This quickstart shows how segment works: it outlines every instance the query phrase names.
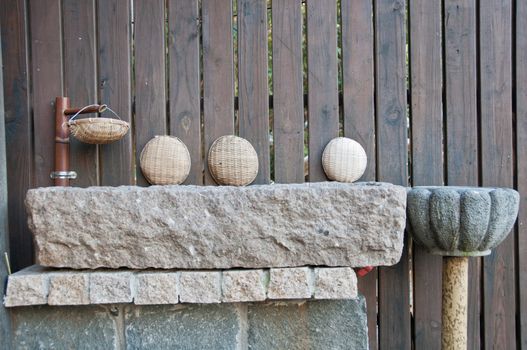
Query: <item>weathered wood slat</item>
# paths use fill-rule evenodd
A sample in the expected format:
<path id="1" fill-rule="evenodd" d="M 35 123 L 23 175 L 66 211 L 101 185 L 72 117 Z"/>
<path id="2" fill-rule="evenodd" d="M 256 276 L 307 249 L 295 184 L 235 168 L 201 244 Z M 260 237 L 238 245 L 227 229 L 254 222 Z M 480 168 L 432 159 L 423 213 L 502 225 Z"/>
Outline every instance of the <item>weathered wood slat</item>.
<path id="1" fill-rule="evenodd" d="M 169 89 L 170 133 L 178 137 L 185 143 L 189 150 L 191 158 L 191 169 L 185 184 L 203 184 L 203 162 L 201 142 L 200 89 L 200 50 L 199 46 L 200 26 L 197 0 L 172 0 L 168 2 L 169 11 L 168 15 L 169 27 L 168 41 L 169 65 Z"/>
<path id="2" fill-rule="evenodd" d="M 368 163 L 364 174 L 361 179 L 368 181 L 374 181 L 376 176 L 375 141 L 374 83 L 374 72 L 373 61 L 374 47 L 373 24 L 373 7 L 371 2 L 359 0 L 341 0 L 342 34 L 343 99 L 343 110 L 344 136 L 354 139 L 364 147 L 368 158 Z M 377 279 L 378 271 L 374 270 L 358 280 L 358 286 L 361 294 L 365 296 L 367 304 L 369 340 L 369 347 L 373 350 L 378 348 L 377 329 Z"/>
<path id="3" fill-rule="evenodd" d="M 203 50 L 204 122 L 204 150 L 206 155 L 212 143 L 218 137 L 234 133 L 234 80 L 232 30 L 232 5 L 231 0 L 203 0 L 202 5 L 203 26 L 202 24 Z M 205 161 L 205 184 L 216 184 L 209 172 Z"/>
<path id="4" fill-rule="evenodd" d="M 32 244 L 32 236 L 27 226 L 24 202 L 25 194 L 32 185 L 33 180 L 33 161 L 30 107 L 28 64 L 27 13 L 26 1 L 0 1 L 0 16 L 2 40 L 4 94 L 6 142 L 7 179 L 8 187 L 9 238 L 10 256 L 13 271 L 15 271 L 32 264 L 33 249 Z"/>
<path id="5" fill-rule="evenodd" d="M 97 6 L 98 32 L 98 51 L 99 63 L 98 68 L 99 74 L 98 81 L 100 101 L 109 105 L 124 121 L 131 122 L 131 70 L 130 47 L 131 40 L 130 31 L 130 2 L 126 0 L 99 0 Z M 130 130 L 125 137 L 117 142 L 100 147 L 100 184 L 108 186 L 115 186 L 134 183 L 134 177 L 132 143 L 132 130 Z"/>
<path id="6" fill-rule="evenodd" d="M 85 1 L 63 0 L 62 5 L 64 48 L 64 95 L 70 98 L 71 107 L 80 107 L 91 104 L 97 103 L 96 58 L 95 0 L 89 0 Z M 71 136 L 70 141 L 70 158 L 71 170 L 78 172 L 78 178 L 71 182 L 73 186 L 87 187 L 97 185 L 98 181 L 98 157 L 97 146 L 83 143 Z"/>
<path id="7" fill-rule="evenodd" d="M 238 91 L 239 97 L 239 128 L 240 136 L 247 139 L 253 146 L 258 154 L 259 168 L 258 174 L 254 182 L 256 185 L 270 182 L 269 125 L 267 53 L 268 55 L 267 30 L 267 6 L 265 1 L 257 0 L 238 0 L 238 61 L 239 87 Z"/>
<path id="8" fill-rule="evenodd" d="M 412 185 L 443 185 L 443 146 L 442 79 L 441 2 L 433 1 L 411 1 L 409 5 L 410 21 L 410 65 L 411 69 L 410 86 L 411 90 L 412 180 Z M 414 244 L 413 254 L 414 318 L 413 336 L 415 349 L 441 350 L 441 341 L 442 257 L 430 255 L 422 248 Z"/>
<path id="9" fill-rule="evenodd" d="M 55 131 L 54 118 L 55 112 L 54 105 L 55 97 L 63 95 L 62 76 L 62 37 L 60 17 L 60 0 L 45 0 L 41 1 L 33 0 L 29 2 L 29 12 L 31 43 L 31 64 L 33 107 L 33 118 L 34 132 L 35 166 L 35 186 L 50 186 L 54 183 L 50 178 L 50 174 L 54 169 L 54 143 Z"/>
<path id="10" fill-rule="evenodd" d="M 379 180 L 391 182 L 396 184 L 407 185 L 407 163 L 408 159 L 407 144 L 406 97 L 405 79 L 406 75 L 405 63 L 406 42 L 405 19 L 405 1 L 380 0 L 375 3 L 376 77 L 376 104 L 377 132 L 376 136 L 377 150 L 377 176 Z M 379 349 L 411 349 L 411 328 L 409 306 L 409 281 L 408 248 L 406 244 L 400 263 L 393 267 L 379 269 Z"/>
<path id="11" fill-rule="evenodd" d="M 140 168 L 140 153 L 147 142 L 157 135 L 163 135 L 167 133 L 165 77 L 165 2 L 161 0 L 154 1 L 136 1 L 134 5 L 135 27 L 135 116 L 136 178 L 137 185 L 149 185 Z"/>
<path id="12" fill-rule="evenodd" d="M 6 154 L 5 119 L 3 80 L 3 70 L 0 70 L 0 251 L 7 252 L 9 248 L 8 239 L 9 241 L 8 216 L 8 182 L 6 164 Z M 10 348 L 11 340 L 11 331 L 10 318 L 8 312 L 4 307 L 0 307 L 0 338 L 5 346 Z M 8 273 L 9 272 L 5 263 L 0 266 L 0 290 L 5 291 Z M 3 67 L 2 49 L 0 44 L 0 67 Z M 1 27 L 2 19 L 0 15 L 0 39 L 2 32 Z M 0 3 L 0 9 L 4 9 Z"/>
<path id="13" fill-rule="evenodd" d="M 338 73 L 337 61 L 336 4 L 335 0 L 307 0 L 307 43 L 308 65 L 308 107 L 309 151 L 309 181 L 322 181 L 327 180 L 321 162 L 323 149 L 331 139 L 338 136 L 339 132 L 338 85 L 337 81 Z"/>
<path id="14" fill-rule="evenodd" d="M 483 186 L 500 186 L 513 187 L 512 120 L 512 44 L 511 40 L 512 0 L 502 0 L 498 1 L 482 0 L 479 4 L 480 71 L 481 159 L 481 181 Z M 512 234 L 494 250 L 491 255 L 483 259 L 484 344 L 486 349 L 504 348 L 512 350 L 516 348 L 515 297 L 515 282 L 514 235 Z"/>
<path id="15" fill-rule="evenodd" d="M 478 139 L 477 108 L 476 43 L 476 4 L 474 0 L 446 0 L 444 4 L 445 61 L 446 127 L 446 168 L 447 185 L 478 186 Z M 469 302 L 468 309 L 468 349 L 480 349 L 480 302 Z M 480 300 L 480 282 L 481 258 L 474 258 L 469 260 L 469 300 Z"/>
<path id="16" fill-rule="evenodd" d="M 520 1 L 516 3 L 516 32 L 515 34 L 516 56 L 516 138 L 517 188 L 521 195 L 519 216 L 518 223 L 518 251 L 516 252 L 518 259 L 518 273 L 519 279 L 518 283 L 519 301 L 517 308 L 519 316 L 519 340 L 521 349 L 527 349 L 527 180 L 527 143 L 527 2 Z"/>
<path id="17" fill-rule="evenodd" d="M 304 181 L 304 120 L 302 62 L 302 21 L 301 4 L 296 0 L 275 0 L 272 5 L 273 41 L 273 117 L 274 124 L 273 128 L 274 144 L 274 167 L 275 183 L 298 183 Z"/>

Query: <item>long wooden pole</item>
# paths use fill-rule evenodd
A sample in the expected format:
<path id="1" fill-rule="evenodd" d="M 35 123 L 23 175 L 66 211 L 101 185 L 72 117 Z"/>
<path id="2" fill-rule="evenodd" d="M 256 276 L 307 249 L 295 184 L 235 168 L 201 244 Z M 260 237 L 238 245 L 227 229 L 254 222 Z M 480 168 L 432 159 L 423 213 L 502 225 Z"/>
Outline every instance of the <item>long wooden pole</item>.
<path id="1" fill-rule="evenodd" d="M 70 148 L 69 131 L 67 124 L 68 120 L 65 110 L 69 108 L 69 98 L 65 97 L 57 97 L 55 104 L 55 174 L 59 174 L 69 172 L 69 152 Z M 54 180 L 55 186 L 69 186 L 70 182 L 69 178 L 65 176 L 55 175 Z"/>
<path id="2" fill-rule="evenodd" d="M 468 287 L 468 257 L 443 257 L 443 281 L 442 290 L 443 294 L 442 301 L 442 350 L 467 350 L 467 327 Z"/>

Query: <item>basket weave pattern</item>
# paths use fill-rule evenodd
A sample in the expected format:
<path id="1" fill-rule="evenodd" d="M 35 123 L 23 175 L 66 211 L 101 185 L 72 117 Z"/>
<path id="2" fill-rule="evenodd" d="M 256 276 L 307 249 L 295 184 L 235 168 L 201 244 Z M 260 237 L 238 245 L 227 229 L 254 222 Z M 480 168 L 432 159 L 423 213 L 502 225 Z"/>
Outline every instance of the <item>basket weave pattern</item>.
<path id="1" fill-rule="evenodd" d="M 256 151 L 248 141 L 242 138 L 232 135 L 227 135 L 219 138 L 213 143 L 209 150 L 208 157 L 208 165 L 211 175 L 218 184 L 223 185 L 244 186 L 253 182 L 258 173 L 258 159 Z"/>
<path id="2" fill-rule="evenodd" d="M 87 118 L 85 119 L 73 120 L 68 122 L 71 135 L 80 141 L 91 144 L 107 144 L 121 139 L 129 131 L 129 124 L 126 122 L 118 119 L 106 118 Z"/>
<path id="3" fill-rule="evenodd" d="M 357 142 L 349 138 L 339 137 L 330 141 L 324 150 L 322 157 L 322 163 L 324 171 L 329 179 L 342 182 L 353 182 L 359 179 L 363 174 L 367 165 L 367 156 L 361 145 Z"/>
<path id="4" fill-rule="evenodd" d="M 184 143 L 178 138 L 170 136 L 157 136 L 146 144 L 141 153 L 140 158 L 140 166 L 143 174 L 149 183 L 156 185 L 170 185 L 179 184 L 185 181 L 190 171 L 191 163 L 190 155 L 188 150 Z"/>

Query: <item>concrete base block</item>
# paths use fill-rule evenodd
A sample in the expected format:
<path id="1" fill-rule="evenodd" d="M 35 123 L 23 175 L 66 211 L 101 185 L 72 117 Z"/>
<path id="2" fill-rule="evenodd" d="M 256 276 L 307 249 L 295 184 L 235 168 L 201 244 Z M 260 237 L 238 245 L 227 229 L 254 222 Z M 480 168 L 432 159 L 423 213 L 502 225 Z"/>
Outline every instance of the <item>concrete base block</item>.
<path id="1" fill-rule="evenodd" d="M 358 300 L 340 301 L 274 302 L 249 304 L 245 303 L 194 305 L 187 304 L 148 306 L 129 305 L 51 306 L 35 306 L 10 310 L 13 329 L 13 344 L 1 343 L 7 349 L 148 349 L 177 349 L 194 350 L 209 349 L 230 350 L 289 349 L 293 350 L 338 349 L 364 350 L 368 347 L 365 301 L 361 296 Z"/>

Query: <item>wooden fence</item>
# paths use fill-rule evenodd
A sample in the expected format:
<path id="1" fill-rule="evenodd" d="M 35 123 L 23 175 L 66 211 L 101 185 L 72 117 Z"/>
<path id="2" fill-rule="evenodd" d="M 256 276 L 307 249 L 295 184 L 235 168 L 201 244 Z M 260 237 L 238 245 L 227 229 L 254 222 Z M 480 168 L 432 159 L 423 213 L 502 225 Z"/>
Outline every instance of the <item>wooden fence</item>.
<path id="1" fill-rule="evenodd" d="M 175 134 L 187 144 L 193 159 L 188 184 L 215 185 L 206 168 L 205 154 L 215 137 L 235 133 L 250 140 L 259 154 L 260 168 L 256 183 L 325 181 L 321 165 L 321 150 L 332 137 L 344 135 L 358 140 L 366 149 L 370 162 L 363 179 L 385 181 L 403 185 L 472 185 L 517 187 L 527 201 L 527 2 L 522 0 L 444 0 L 440 1 L 366 0 L 166 0 L 0 0 L 6 117 L 11 261 L 16 270 L 32 263 L 32 239 L 27 227 L 23 202 L 27 188 L 52 185 L 49 175 L 53 167 L 54 97 L 68 95 L 75 107 L 95 102 L 106 103 L 134 128 L 122 142 L 99 147 L 72 143 L 72 169 L 79 173 L 75 186 L 145 184 L 136 157 L 146 142 L 156 134 Z M 430 256 L 408 242 L 401 262 L 395 267 L 379 268 L 360 280 L 360 290 L 367 297 L 371 349 L 440 349 L 441 258 Z M 469 348 L 474 349 L 527 349 L 527 268 L 526 205 L 522 205 L 519 224 L 512 235 L 489 257 L 473 259 L 470 267 Z M 309 153 L 308 178 L 304 177 L 304 156 Z"/>

